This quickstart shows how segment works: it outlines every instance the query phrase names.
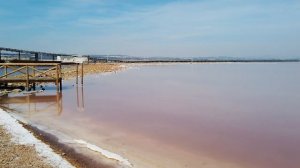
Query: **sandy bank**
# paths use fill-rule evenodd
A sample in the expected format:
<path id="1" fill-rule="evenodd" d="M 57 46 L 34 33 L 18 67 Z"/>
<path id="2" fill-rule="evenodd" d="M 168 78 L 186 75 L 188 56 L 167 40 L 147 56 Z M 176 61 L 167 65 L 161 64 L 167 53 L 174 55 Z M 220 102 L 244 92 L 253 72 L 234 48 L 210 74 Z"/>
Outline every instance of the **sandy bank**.
<path id="1" fill-rule="evenodd" d="M 0 150 L 0 167 L 51 167 L 72 168 L 73 166 L 67 161 L 57 154 L 47 145 L 43 143 L 43 142 L 36 138 L 15 119 L 1 109 L 0 110 Z"/>
<path id="2" fill-rule="evenodd" d="M 114 72 L 123 69 L 125 66 L 123 64 L 111 63 L 92 63 L 90 64 L 85 64 L 83 65 L 84 75 L 91 74 L 109 72 Z M 73 66 L 63 66 L 62 69 L 62 75 L 63 79 L 68 79 L 77 77 L 76 76 L 76 66 L 72 65 Z M 81 74 L 81 66 L 79 66 L 79 77 Z"/>
<path id="3" fill-rule="evenodd" d="M 12 167 L 10 168 L 18 167 L 33 167 L 48 168 L 53 167 L 47 163 L 40 157 L 38 155 L 35 150 L 33 146 L 20 145 L 12 142 L 11 138 L 12 138 L 10 134 L 7 133 L 1 125 L 0 128 L 0 167 Z"/>
<path id="4" fill-rule="evenodd" d="M 14 118 L 14 116 L 0 109 L 0 143 L 1 141 L 0 150 L 0 167 L 61 167 L 66 168 L 73 167 L 86 168 L 84 167 L 103 168 L 119 168 L 132 167 L 128 160 L 117 154 L 106 150 L 82 140 L 75 140 L 69 139 L 62 143 L 55 135 L 44 131 L 36 127 L 22 122 L 24 120 L 19 121 Z M 90 151 L 98 156 L 97 158 L 78 152 L 77 148 L 81 148 L 86 151 Z"/>

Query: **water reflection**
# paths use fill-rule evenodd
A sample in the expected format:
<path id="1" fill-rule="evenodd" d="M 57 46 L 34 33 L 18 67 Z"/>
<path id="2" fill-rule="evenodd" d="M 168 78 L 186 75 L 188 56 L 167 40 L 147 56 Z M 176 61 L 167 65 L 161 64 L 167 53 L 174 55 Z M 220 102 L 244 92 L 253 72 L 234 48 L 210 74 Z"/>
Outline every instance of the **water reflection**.
<path id="1" fill-rule="evenodd" d="M 58 117 L 62 114 L 63 110 L 63 92 L 54 92 L 50 89 L 47 86 L 47 90 L 44 92 L 29 94 L 31 95 L 26 95 L 22 93 L 11 93 L 0 97 L 0 108 L 1 108 L 8 111 L 19 113 L 26 113 L 30 115 L 31 115 L 43 112 L 55 113 Z M 85 107 L 84 100 L 84 87 L 82 86 L 76 86 L 75 90 L 74 91 L 76 90 L 76 99 L 77 111 L 84 112 Z M 69 101 L 75 105 L 75 101 L 72 102 L 72 100 L 66 100 Z"/>
<path id="2" fill-rule="evenodd" d="M 76 88 L 77 107 L 77 110 L 81 112 L 84 112 L 84 87 L 82 86 L 79 87 L 78 85 Z"/>
<path id="3" fill-rule="evenodd" d="M 30 115 L 43 112 L 54 112 L 59 116 L 63 112 L 62 93 L 60 92 L 55 93 L 57 94 L 47 95 L 43 93 L 38 93 L 29 95 L 19 94 L 9 94 L 1 97 L 0 102 L 0 107 L 6 110 L 20 113 L 25 111 L 26 112 Z"/>

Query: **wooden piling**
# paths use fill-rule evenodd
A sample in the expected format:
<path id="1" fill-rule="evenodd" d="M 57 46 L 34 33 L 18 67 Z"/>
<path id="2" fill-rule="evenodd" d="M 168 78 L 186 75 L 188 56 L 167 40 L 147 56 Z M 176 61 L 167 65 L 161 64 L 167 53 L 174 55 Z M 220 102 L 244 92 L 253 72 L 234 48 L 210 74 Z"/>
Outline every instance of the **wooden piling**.
<path id="1" fill-rule="evenodd" d="M 5 75 L 5 78 L 7 78 L 7 66 L 5 66 L 5 73 L 4 71 Z M 8 85 L 8 83 L 5 83 L 5 87 L 9 86 Z"/>
<path id="2" fill-rule="evenodd" d="M 29 68 L 27 64 L 26 69 L 27 74 L 26 77 L 26 90 L 29 91 Z"/>
<path id="3" fill-rule="evenodd" d="M 5 78 L 7 78 L 7 66 L 5 66 Z"/>
<path id="4" fill-rule="evenodd" d="M 76 63 L 76 84 L 78 84 L 78 74 L 79 76 L 78 71 L 78 63 Z"/>
<path id="5" fill-rule="evenodd" d="M 35 77 L 35 66 L 33 66 L 32 69 L 33 73 L 32 71 L 33 74 L 33 77 Z M 33 90 L 36 90 L 36 82 L 33 82 Z"/>
<path id="6" fill-rule="evenodd" d="M 58 92 L 59 90 L 59 76 L 58 67 L 60 66 L 56 65 L 56 87 Z"/>
<path id="7" fill-rule="evenodd" d="M 83 86 L 83 80 L 84 74 L 83 70 L 84 72 L 83 67 L 83 62 L 81 65 L 81 83 Z"/>
<path id="8" fill-rule="evenodd" d="M 59 81 L 60 91 L 62 91 L 62 76 L 59 76 Z M 62 67 L 61 69 L 61 64 L 59 64 L 59 73 L 60 71 L 59 75 L 61 75 Z"/>

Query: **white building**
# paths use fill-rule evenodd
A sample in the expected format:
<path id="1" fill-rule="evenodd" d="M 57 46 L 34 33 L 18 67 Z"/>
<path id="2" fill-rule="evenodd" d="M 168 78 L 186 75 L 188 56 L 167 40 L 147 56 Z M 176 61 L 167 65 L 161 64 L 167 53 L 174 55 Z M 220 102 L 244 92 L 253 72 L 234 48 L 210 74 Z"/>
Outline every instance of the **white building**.
<path id="1" fill-rule="evenodd" d="M 57 61 L 60 61 L 64 63 L 81 63 L 88 62 L 88 57 L 84 56 L 77 56 L 73 55 L 75 56 L 57 56 Z"/>

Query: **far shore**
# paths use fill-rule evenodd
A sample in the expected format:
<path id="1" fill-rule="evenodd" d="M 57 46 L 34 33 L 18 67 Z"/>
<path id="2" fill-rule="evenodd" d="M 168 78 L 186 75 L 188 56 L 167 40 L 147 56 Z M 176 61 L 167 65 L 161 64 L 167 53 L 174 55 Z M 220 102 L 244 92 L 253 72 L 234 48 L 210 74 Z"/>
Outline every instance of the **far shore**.
<path id="1" fill-rule="evenodd" d="M 88 63 L 90 64 L 85 64 L 83 65 L 83 69 L 84 75 L 91 74 L 99 73 L 114 72 L 118 71 L 124 68 L 124 65 L 120 63 Z M 70 66 L 63 66 L 62 69 L 62 78 L 65 80 L 73 78 L 75 78 L 77 73 L 76 70 L 76 66 L 72 65 L 68 65 Z M 79 66 L 79 77 L 81 74 L 81 66 Z"/>

